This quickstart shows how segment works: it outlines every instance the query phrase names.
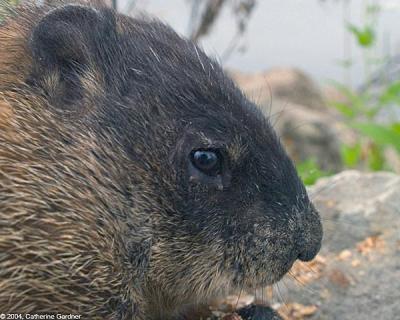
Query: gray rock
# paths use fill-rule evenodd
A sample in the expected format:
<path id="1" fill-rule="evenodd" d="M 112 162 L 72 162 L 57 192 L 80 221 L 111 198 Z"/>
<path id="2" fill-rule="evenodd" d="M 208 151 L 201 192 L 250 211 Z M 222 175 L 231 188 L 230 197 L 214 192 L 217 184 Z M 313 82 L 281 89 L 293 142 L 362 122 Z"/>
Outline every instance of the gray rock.
<path id="1" fill-rule="evenodd" d="M 266 72 L 249 75 L 237 72 L 231 72 L 231 76 L 246 93 L 257 100 L 265 100 L 272 97 L 274 99 L 283 100 L 289 103 L 300 104 L 312 109 L 319 110 L 325 108 L 326 104 L 323 98 L 321 91 L 312 79 L 303 72 L 295 68 L 275 68 Z"/>
<path id="2" fill-rule="evenodd" d="M 340 151 L 340 142 L 338 138 L 338 133 L 334 125 L 333 119 L 325 113 L 317 110 L 311 110 L 301 105 L 296 105 L 292 104 L 288 108 L 281 110 L 279 115 L 276 116 L 276 120 L 273 120 L 274 126 L 282 140 L 283 144 L 293 160 L 297 163 L 301 163 L 307 160 L 314 160 L 322 170 L 334 173 L 339 172 L 342 168 L 342 161 Z"/>

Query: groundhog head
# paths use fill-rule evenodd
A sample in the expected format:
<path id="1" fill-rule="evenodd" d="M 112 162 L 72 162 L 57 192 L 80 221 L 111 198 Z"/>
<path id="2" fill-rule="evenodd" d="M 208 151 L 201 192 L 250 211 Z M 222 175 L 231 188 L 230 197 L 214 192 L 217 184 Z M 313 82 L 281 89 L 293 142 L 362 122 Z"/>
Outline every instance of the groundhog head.
<path id="1" fill-rule="evenodd" d="M 288 271 L 296 259 L 307 261 L 313 258 L 319 250 L 322 234 L 320 219 L 308 197 L 304 186 L 266 116 L 248 100 L 226 75 L 216 61 L 207 57 L 197 45 L 182 38 L 164 24 L 148 18 L 129 18 L 106 8 L 72 4 L 54 8 L 42 8 L 31 24 L 26 43 L 30 64 L 23 88 L 43 100 L 54 122 L 72 130 L 62 142 L 66 145 L 76 145 L 75 132 L 81 139 L 89 131 L 91 142 L 103 151 L 81 149 L 93 154 L 97 164 L 107 171 L 109 159 L 113 159 L 109 171 L 117 170 L 121 178 L 117 182 L 112 173 L 90 186 L 94 190 L 99 185 L 104 193 L 117 192 L 129 209 L 122 214 L 116 210 L 103 210 L 97 215 L 112 216 L 113 236 L 117 237 L 115 253 L 118 270 L 139 269 L 140 281 L 121 283 L 125 303 L 130 295 L 139 295 L 152 313 L 168 317 L 181 311 L 183 306 L 202 302 L 226 292 L 260 287 L 275 283 Z M 112 227 L 104 223 L 84 226 L 94 232 Z M 115 200 L 103 199 L 102 206 L 114 205 Z M 58 170 L 69 170 L 64 164 Z M 70 209 L 69 216 L 76 214 Z"/>

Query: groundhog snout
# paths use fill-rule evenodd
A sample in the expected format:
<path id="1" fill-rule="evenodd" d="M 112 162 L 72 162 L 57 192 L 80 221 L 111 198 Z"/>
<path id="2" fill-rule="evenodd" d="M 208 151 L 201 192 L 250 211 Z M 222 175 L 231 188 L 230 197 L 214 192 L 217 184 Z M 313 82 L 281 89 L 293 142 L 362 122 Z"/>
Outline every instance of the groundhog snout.
<path id="1" fill-rule="evenodd" d="M 304 197 L 301 204 L 296 201 L 287 201 L 278 207 L 273 208 L 270 203 L 263 201 L 257 203 L 246 217 L 247 225 L 251 225 L 252 232 L 251 232 L 249 249 L 243 259 L 248 262 L 249 269 L 244 273 L 247 275 L 255 275 L 251 281 L 254 281 L 254 286 L 274 283 L 282 278 L 290 269 L 296 260 L 309 261 L 313 259 L 320 250 L 323 231 L 322 226 L 318 212 L 308 200 Z"/>
<path id="2" fill-rule="evenodd" d="M 285 264 L 291 264 L 297 259 L 304 261 L 310 261 L 317 255 L 321 247 L 321 243 L 323 235 L 323 229 L 319 214 L 307 197 L 302 197 L 302 201 L 287 202 L 273 209 L 264 201 L 260 201 L 249 211 L 250 215 L 246 217 L 246 221 L 254 221 L 253 229 L 255 241 L 260 257 L 266 254 L 267 260 L 271 256 Z"/>

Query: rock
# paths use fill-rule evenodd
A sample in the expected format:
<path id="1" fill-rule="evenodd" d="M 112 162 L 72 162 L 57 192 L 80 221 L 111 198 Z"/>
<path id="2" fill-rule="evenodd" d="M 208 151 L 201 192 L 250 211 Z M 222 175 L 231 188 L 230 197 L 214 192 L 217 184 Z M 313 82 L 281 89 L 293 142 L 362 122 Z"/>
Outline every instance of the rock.
<path id="1" fill-rule="evenodd" d="M 315 261 L 308 263 L 297 263 L 288 276 L 283 279 L 284 286 L 280 286 L 280 290 L 286 304 L 314 305 L 318 308 L 306 319 L 397 319 L 400 313 L 400 241 L 400 176 L 390 173 L 361 173 L 357 171 L 346 171 L 332 177 L 321 179 L 310 191 L 315 204 L 321 214 L 325 231 L 325 235 L 320 255 Z"/>
<path id="2" fill-rule="evenodd" d="M 294 68 L 274 68 L 267 72 L 254 74 L 253 75 L 236 72 L 230 72 L 231 76 L 246 93 L 257 100 L 267 100 L 272 96 L 273 99 L 277 99 L 285 101 L 287 103 L 299 104 L 315 110 L 326 109 L 326 104 L 320 90 L 313 80 L 303 72 Z"/>
<path id="3" fill-rule="evenodd" d="M 325 242 L 322 249 L 328 252 L 338 252 L 343 250 L 345 246 L 354 245 L 364 239 L 375 234 L 382 234 L 393 229 L 400 230 L 400 176 L 388 172 L 368 173 L 363 173 L 356 171 L 346 171 L 332 177 L 320 179 L 315 186 L 310 189 L 311 197 L 321 213 L 325 227 L 329 229 L 325 231 Z M 345 245 L 340 243 L 345 241 Z M 398 235 L 400 237 L 400 231 Z"/>
<path id="4" fill-rule="evenodd" d="M 320 111 L 316 110 L 311 110 L 303 106 L 291 104 L 291 107 L 281 111 L 279 117 L 275 122 L 275 128 L 280 136 L 285 147 L 292 159 L 298 164 L 311 159 L 315 161 L 322 170 L 332 173 L 339 172 L 342 168 L 342 160 L 340 152 L 340 142 L 338 138 L 338 133 L 333 124 L 333 119 Z"/>
<path id="5" fill-rule="evenodd" d="M 398 174 L 400 174 L 400 154 L 395 148 L 391 147 L 387 147 L 384 152 L 384 156 L 389 169 Z"/>

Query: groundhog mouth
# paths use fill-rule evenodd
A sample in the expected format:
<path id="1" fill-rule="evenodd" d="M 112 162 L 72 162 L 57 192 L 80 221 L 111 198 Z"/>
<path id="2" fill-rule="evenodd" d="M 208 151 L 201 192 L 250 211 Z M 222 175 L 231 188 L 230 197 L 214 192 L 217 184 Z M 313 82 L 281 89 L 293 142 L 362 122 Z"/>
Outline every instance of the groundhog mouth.
<path id="1" fill-rule="evenodd" d="M 296 259 L 289 259 L 291 260 L 278 262 L 276 261 L 272 262 L 270 266 L 258 269 L 255 266 L 249 270 L 235 270 L 232 282 L 232 286 L 240 290 L 251 290 L 263 288 L 270 286 L 278 282 L 289 272 L 293 265 Z"/>

